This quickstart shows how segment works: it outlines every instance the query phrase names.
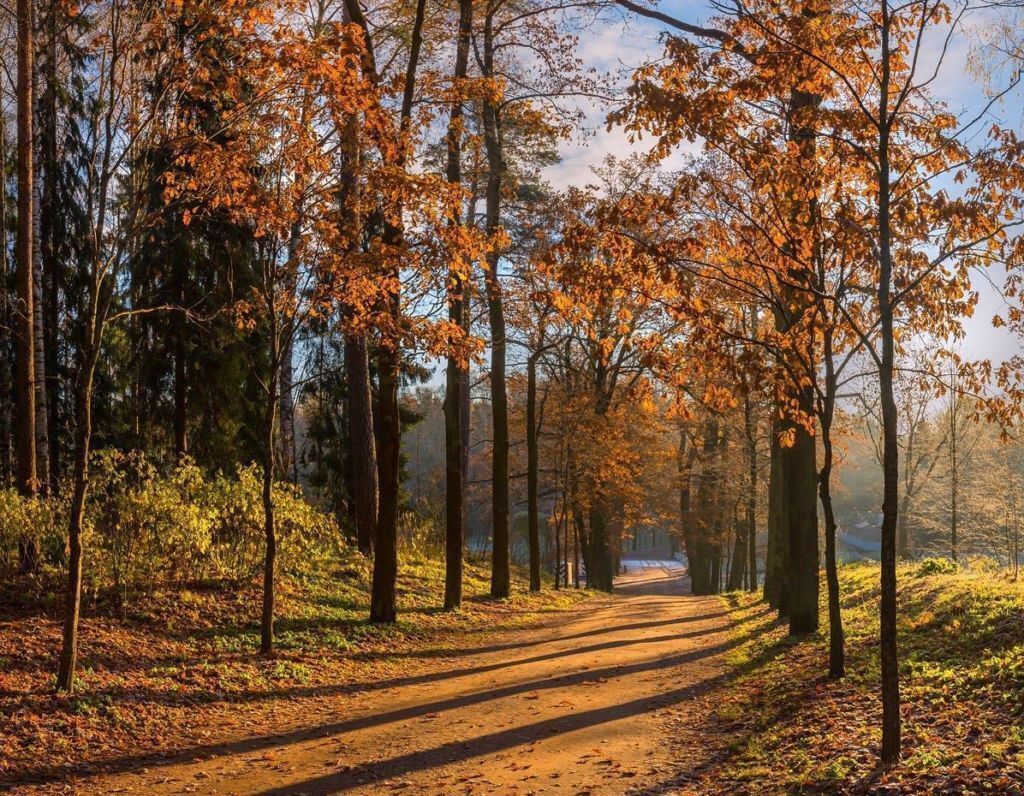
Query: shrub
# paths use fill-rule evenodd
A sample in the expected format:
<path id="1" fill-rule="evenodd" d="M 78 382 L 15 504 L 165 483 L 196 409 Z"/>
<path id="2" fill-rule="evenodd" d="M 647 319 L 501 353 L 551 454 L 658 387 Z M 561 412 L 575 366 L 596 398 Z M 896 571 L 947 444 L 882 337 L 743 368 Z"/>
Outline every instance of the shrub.
<path id="1" fill-rule="evenodd" d="M 922 577 L 939 574 L 954 574 L 960 572 L 960 568 L 959 564 L 951 559 L 934 557 L 923 559 L 919 564 L 916 575 Z"/>
<path id="2" fill-rule="evenodd" d="M 203 580 L 248 579 L 261 570 L 264 552 L 262 489 L 261 471 L 257 466 L 240 467 L 233 476 L 219 474 L 210 478 L 190 460 L 183 460 L 164 475 L 140 452 L 105 450 L 95 454 L 83 532 L 86 583 L 95 589 L 113 589 L 122 601 L 138 590 L 150 590 L 161 583 Z M 298 486 L 276 483 L 274 490 L 280 571 L 299 576 L 310 574 L 339 552 L 343 537 L 334 519 L 307 502 Z M 33 539 L 42 551 L 44 563 L 51 568 L 63 566 L 68 504 L 61 498 L 25 499 L 12 490 L 0 490 L 0 572 L 10 575 L 17 571 L 19 543 Z"/>
<path id="3" fill-rule="evenodd" d="M 0 573 L 6 581 L 19 571 L 21 562 L 21 551 L 24 545 L 34 546 L 44 561 L 61 561 L 64 557 L 64 531 L 66 520 L 66 503 L 56 499 L 43 500 L 26 498 L 13 489 L 0 489 Z"/>

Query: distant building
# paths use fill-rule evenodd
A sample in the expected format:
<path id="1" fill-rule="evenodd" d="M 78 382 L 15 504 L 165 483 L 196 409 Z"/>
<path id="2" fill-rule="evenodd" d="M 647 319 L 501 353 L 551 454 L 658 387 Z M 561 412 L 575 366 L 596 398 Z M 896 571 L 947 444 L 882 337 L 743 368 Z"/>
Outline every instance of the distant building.
<path id="1" fill-rule="evenodd" d="M 837 554 L 840 561 L 876 560 L 880 559 L 881 539 L 881 513 L 867 514 L 858 511 L 839 520 L 837 531 Z"/>

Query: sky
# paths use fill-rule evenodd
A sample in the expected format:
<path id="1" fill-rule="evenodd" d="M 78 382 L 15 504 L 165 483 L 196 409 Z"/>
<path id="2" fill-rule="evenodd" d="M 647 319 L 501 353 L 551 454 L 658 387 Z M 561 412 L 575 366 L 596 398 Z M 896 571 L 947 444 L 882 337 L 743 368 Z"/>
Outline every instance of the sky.
<path id="1" fill-rule="evenodd" d="M 584 63 L 616 75 L 620 85 L 627 85 L 631 71 L 648 60 L 659 58 L 662 51 L 660 37 L 665 28 L 661 23 L 628 15 L 624 18 L 614 14 L 581 36 L 579 54 Z M 621 128 L 608 129 L 605 120 L 609 109 L 587 100 L 580 105 L 586 117 L 585 131 L 561 146 L 561 162 L 547 169 L 545 176 L 556 187 L 583 186 L 593 181 L 591 169 L 601 163 L 608 154 L 623 157 L 650 149 L 651 141 L 631 142 Z M 933 89 L 954 113 L 975 114 L 984 95 L 985 75 L 971 56 L 972 42 L 981 41 L 992 21 L 979 16 L 970 26 L 970 39 L 960 36 L 947 53 Z M 977 277 L 972 281 L 980 296 L 975 316 L 965 322 L 966 337 L 960 348 L 970 357 L 1001 361 L 1022 351 L 1021 341 L 1004 330 L 994 329 L 991 322 L 993 315 L 1004 310 L 1005 303 L 998 291 L 1003 275 L 991 272 L 987 278 Z M 698 24 L 707 21 L 711 11 L 706 3 L 689 0 L 670 0 L 659 4 L 658 9 L 688 22 Z M 996 110 L 1001 122 L 1021 128 L 1020 99 L 1019 95 Z M 925 55 L 937 59 L 941 44 L 937 39 L 926 47 Z"/>

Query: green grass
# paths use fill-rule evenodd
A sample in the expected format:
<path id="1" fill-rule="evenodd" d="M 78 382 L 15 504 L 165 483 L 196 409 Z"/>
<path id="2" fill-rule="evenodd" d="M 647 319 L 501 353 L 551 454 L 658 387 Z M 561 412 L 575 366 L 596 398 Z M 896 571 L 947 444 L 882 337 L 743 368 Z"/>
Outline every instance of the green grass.
<path id="1" fill-rule="evenodd" d="M 734 639 L 739 645 L 728 656 L 736 680 L 724 693 L 715 718 L 730 739 L 719 763 L 707 772 L 707 792 L 754 793 L 842 793 L 889 786 L 913 793 L 946 792 L 1013 793 L 1024 784 L 1024 585 L 993 571 L 962 571 L 941 561 L 900 565 L 898 623 L 905 754 L 900 764 L 886 772 L 877 767 L 880 726 L 878 639 L 879 572 L 877 565 L 859 564 L 839 568 L 847 655 L 847 677 L 837 682 L 827 680 L 827 618 L 822 587 L 821 633 L 800 643 L 786 638 L 785 630 L 755 597 L 732 593 L 722 598 L 735 618 Z"/>

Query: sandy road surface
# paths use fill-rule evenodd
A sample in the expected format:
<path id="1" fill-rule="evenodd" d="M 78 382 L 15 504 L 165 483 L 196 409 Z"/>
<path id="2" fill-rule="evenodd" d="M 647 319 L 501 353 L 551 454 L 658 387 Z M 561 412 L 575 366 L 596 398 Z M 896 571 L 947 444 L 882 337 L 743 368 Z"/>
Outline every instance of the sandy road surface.
<path id="1" fill-rule="evenodd" d="M 217 746 L 197 747 L 169 760 L 123 758 L 101 772 L 73 783 L 73 792 L 87 794 L 293 794 L 628 794 L 680 793 L 678 774 L 701 764 L 707 754 L 695 729 L 706 694 L 726 677 L 722 657 L 728 646 L 728 620 L 717 599 L 684 596 L 684 571 L 675 561 L 626 559 L 614 600 L 582 608 L 559 626 L 507 634 L 461 656 L 415 660 L 408 675 L 381 682 L 363 692 L 328 698 L 297 727 L 266 727 L 266 735 L 239 738 Z"/>

